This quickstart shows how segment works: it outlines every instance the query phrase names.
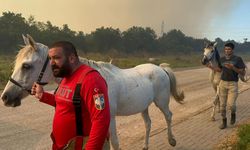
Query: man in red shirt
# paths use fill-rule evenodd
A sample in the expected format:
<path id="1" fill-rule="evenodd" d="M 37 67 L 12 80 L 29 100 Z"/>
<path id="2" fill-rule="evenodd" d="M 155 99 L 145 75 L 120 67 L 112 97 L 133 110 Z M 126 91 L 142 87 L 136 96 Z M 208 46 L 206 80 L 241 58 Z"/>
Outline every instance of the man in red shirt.
<path id="1" fill-rule="evenodd" d="M 36 83 L 35 82 L 32 88 L 32 94 L 42 102 L 46 103 L 55 107 L 55 111 L 53 123 L 53 130 L 51 135 L 53 142 L 52 150 L 70 149 L 70 147 L 74 149 L 97 150 L 106 149 L 110 146 L 107 143 L 108 132 L 110 120 L 110 113 L 108 97 L 107 85 L 104 79 L 97 71 L 90 67 L 81 63 L 79 60 L 78 55 L 74 46 L 72 43 L 65 41 L 60 41 L 53 44 L 50 48 L 48 54 L 50 59 L 50 63 L 54 76 L 63 78 L 55 94 L 51 94 L 44 91 L 42 86 Z M 76 91 L 76 86 L 80 81 L 80 109 L 80 118 L 76 119 L 77 117 L 76 108 L 73 103 L 73 98 Z M 80 125 L 80 136 L 78 133 L 79 123 Z"/>

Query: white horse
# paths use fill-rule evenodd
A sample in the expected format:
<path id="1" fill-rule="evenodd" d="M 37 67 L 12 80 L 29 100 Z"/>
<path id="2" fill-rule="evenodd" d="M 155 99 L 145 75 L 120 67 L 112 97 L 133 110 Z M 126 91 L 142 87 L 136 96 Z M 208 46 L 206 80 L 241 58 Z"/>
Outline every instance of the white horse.
<path id="1" fill-rule="evenodd" d="M 146 127 L 146 133 L 144 149 L 148 149 L 149 135 L 151 127 L 151 122 L 148 111 L 149 105 L 153 102 L 164 114 L 168 127 L 168 140 L 171 146 L 176 146 L 176 141 L 172 133 L 171 124 L 172 114 L 169 108 L 170 93 L 174 97 L 177 102 L 182 103 L 184 98 L 183 91 L 178 90 L 175 76 L 169 68 L 163 65 L 161 67 L 151 64 L 144 64 L 128 69 L 121 69 L 109 63 L 92 61 L 84 58 L 81 58 L 82 63 L 86 64 L 98 70 L 105 79 L 108 85 L 109 90 L 108 91 L 110 105 L 111 119 L 110 126 L 111 142 L 112 148 L 118 150 L 119 148 L 119 144 L 116 129 L 116 125 L 115 116 L 126 116 L 141 113 Z M 23 36 L 26 45 L 19 52 L 16 58 L 16 61 L 13 73 L 10 80 L 7 84 L 1 96 L 3 101 L 6 106 L 15 107 L 21 105 L 21 99 L 29 95 L 28 91 L 31 89 L 33 83 L 39 78 L 40 82 L 48 82 L 54 79 L 51 68 L 50 63 L 45 63 L 48 53 L 48 47 L 40 43 L 36 43 L 31 36 L 27 35 L 27 37 Z M 41 72 L 45 72 L 39 75 L 41 68 L 46 68 Z"/>
<path id="2" fill-rule="evenodd" d="M 204 49 L 203 57 L 202 60 L 201 59 L 203 65 L 207 65 L 209 64 L 214 68 L 221 67 L 220 58 L 219 52 L 218 51 L 216 47 L 217 43 L 215 42 L 211 42 L 213 43 L 207 43 Z M 219 96 L 217 91 L 219 83 L 220 83 L 221 77 L 221 72 L 215 71 L 211 69 L 209 77 L 209 79 L 212 84 L 213 88 L 215 92 L 216 93 L 215 98 L 213 102 L 213 108 L 211 116 L 211 118 L 214 122 L 215 120 L 215 115 L 216 105 L 218 108 L 218 113 L 220 110 L 220 105 Z M 250 79 L 249 78 L 246 72 L 247 71 L 247 67 L 245 64 L 245 73 L 244 75 L 240 75 L 239 73 L 239 77 L 242 82 L 246 82 Z"/>
<path id="3" fill-rule="evenodd" d="M 221 66 L 220 61 L 220 56 L 218 51 L 216 47 L 216 44 L 218 43 L 207 43 L 204 49 L 204 55 L 202 59 L 202 63 L 203 65 L 207 65 L 209 64 L 214 68 L 220 67 Z M 213 102 L 213 107 L 211 116 L 211 120 L 215 121 L 215 112 L 217 106 L 218 108 L 218 113 L 220 110 L 220 106 L 219 95 L 217 93 L 218 86 L 220 82 L 221 76 L 221 72 L 218 72 L 211 69 L 209 76 L 209 79 L 212 84 L 212 86 L 215 92 L 216 93 L 215 98 Z"/>

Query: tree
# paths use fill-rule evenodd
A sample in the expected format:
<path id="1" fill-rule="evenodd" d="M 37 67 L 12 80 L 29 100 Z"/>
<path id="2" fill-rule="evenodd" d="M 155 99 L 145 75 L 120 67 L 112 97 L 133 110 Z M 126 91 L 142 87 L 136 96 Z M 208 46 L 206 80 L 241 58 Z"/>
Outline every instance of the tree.
<path id="1" fill-rule="evenodd" d="M 139 27 L 135 27 L 135 26 L 131 28 L 130 28 L 122 33 L 122 37 L 124 46 L 126 52 L 129 53 L 137 51 L 140 51 L 153 52 L 158 49 L 157 48 L 156 41 L 156 36 L 155 31 L 148 27 L 144 29 L 145 28 Z"/>
<path id="2" fill-rule="evenodd" d="M 29 27 L 25 19 L 21 14 L 17 14 L 10 12 L 3 12 L 3 16 L 0 19 L 0 43 L 2 48 L 6 47 L 7 48 L 14 49 L 18 46 L 12 44 L 17 43 L 21 40 L 20 36 L 21 34 L 27 32 L 29 29 Z"/>
<path id="3" fill-rule="evenodd" d="M 190 45 L 187 45 L 188 38 L 186 37 L 184 33 L 179 30 L 174 29 L 174 30 L 169 31 L 166 35 L 165 32 L 162 37 L 160 37 L 158 41 L 159 41 L 159 46 L 161 50 L 162 51 L 170 53 L 186 52 L 193 48 L 191 48 Z"/>
<path id="4" fill-rule="evenodd" d="M 100 27 L 102 28 L 97 28 L 96 31 L 92 32 L 90 36 L 92 37 L 93 42 L 95 45 L 95 50 L 102 51 L 102 52 L 106 52 L 112 49 L 121 49 L 121 34 L 119 29 L 114 29 L 110 27 L 108 28 Z"/>

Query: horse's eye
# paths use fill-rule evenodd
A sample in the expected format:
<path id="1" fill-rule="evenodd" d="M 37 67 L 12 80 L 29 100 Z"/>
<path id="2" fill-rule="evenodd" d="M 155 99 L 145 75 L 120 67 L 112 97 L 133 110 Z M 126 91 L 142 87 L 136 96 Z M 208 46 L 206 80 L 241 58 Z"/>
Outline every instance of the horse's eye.
<path id="1" fill-rule="evenodd" d="M 23 69 L 28 70 L 31 68 L 31 65 L 27 64 L 23 64 L 22 67 Z"/>

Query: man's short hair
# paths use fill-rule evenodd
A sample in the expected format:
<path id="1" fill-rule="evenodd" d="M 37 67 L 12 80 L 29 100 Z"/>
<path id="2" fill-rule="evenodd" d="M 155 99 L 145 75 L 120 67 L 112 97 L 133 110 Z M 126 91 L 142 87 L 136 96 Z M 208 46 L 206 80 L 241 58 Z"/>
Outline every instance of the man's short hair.
<path id="1" fill-rule="evenodd" d="M 233 49 L 234 49 L 234 44 L 230 42 L 228 43 L 227 43 L 223 46 L 228 47 L 229 47 Z"/>
<path id="2" fill-rule="evenodd" d="M 62 48 L 65 55 L 68 56 L 71 54 L 74 54 L 78 59 L 78 55 L 75 47 L 71 42 L 67 41 L 58 41 L 54 43 L 48 48 L 52 49 L 51 48 L 61 47 Z"/>

